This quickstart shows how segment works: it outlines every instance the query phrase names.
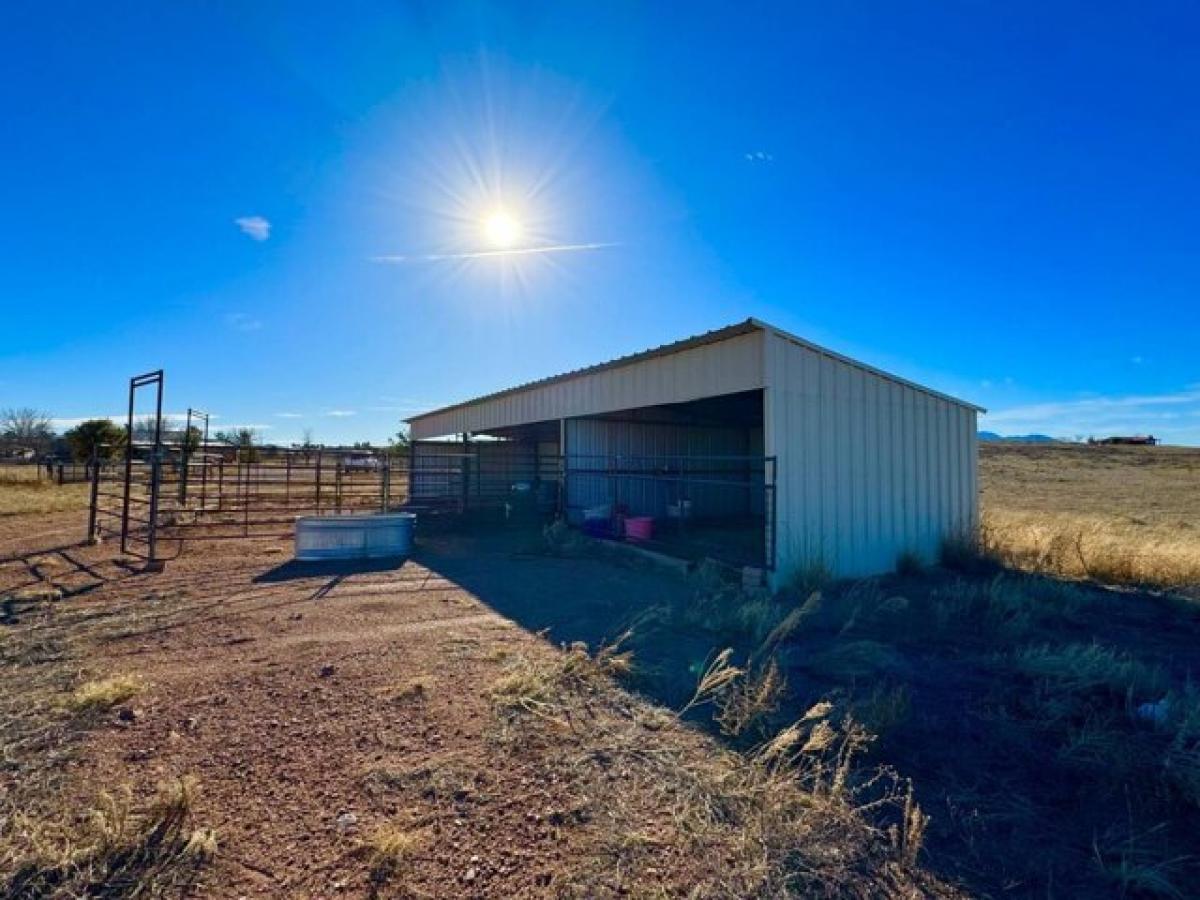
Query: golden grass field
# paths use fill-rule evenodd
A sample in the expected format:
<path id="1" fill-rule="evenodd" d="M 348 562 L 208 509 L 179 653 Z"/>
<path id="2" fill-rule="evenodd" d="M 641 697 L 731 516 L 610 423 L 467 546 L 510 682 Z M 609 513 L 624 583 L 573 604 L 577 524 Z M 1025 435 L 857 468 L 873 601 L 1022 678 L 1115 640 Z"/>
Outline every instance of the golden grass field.
<path id="1" fill-rule="evenodd" d="M 64 512 L 74 510 L 84 511 L 87 507 L 90 485 L 82 483 L 60 486 L 48 480 L 37 481 L 25 472 L 13 474 L 0 470 L 0 516 Z"/>
<path id="2" fill-rule="evenodd" d="M 1008 566 L 1116 584 L 1140 584 L 1165 588 L 1200 585 L 1200 450 L 1189 448 L 984 443 L 981 447 L 982 537 L 985 548 Z"/>

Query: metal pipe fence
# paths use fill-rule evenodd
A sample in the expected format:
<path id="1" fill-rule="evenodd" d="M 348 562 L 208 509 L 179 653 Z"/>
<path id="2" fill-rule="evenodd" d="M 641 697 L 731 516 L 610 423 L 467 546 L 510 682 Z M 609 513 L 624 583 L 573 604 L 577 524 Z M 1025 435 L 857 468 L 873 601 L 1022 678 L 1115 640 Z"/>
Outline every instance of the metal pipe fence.
<path id="1" fill-rule="evenodd" d="M 655 520 L 654 534 L 638 543 L 668 554 L 696 558 L 707 556 L 733 564 L 773 568 L 775 556 L 775 462 L 774 458 L 722 456 L 663 456 L 539 455 L 528 448 L 452 444 L 416 445 L 404 455 L 338 450 L 133 443 L 122 465 L 90 463 L 85 467 L 92 476 L 88 533 L 96 537 L 121 537 L 124 551 L 152 562 L 180 553 L 185 543 L 258 538 L 285 539 L 293 535 L 295 519 L 302 515 L 374 513 L 404 508 L 427 514 L 466 514 L 490 509 L 505 519 L 544 521 L 560 517 L 601 537 L 623 538 L 623 520 L 645 516 Z"/>

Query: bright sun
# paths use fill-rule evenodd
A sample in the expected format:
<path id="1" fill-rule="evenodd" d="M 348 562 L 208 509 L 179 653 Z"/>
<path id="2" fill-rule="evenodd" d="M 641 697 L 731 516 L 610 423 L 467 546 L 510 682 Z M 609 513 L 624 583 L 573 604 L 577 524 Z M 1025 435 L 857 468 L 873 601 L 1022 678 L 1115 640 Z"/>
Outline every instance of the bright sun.
<path id="1" fill-rule="evenodd" d="M 521 235 L 521 228 L 520 223 L 505 211 L 499 210 L 491 214 L 484 222 L 484 229 L 487 240 L 492 245 L 499 248 L 510 248 L 518 241 Z"/>

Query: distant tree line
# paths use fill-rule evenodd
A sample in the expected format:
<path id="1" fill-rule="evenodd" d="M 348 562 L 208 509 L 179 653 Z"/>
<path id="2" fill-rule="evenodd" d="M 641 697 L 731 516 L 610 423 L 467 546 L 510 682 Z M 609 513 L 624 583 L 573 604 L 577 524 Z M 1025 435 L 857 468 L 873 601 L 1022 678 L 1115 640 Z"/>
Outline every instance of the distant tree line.
<path id="1" fill-rule="evenodd" d="M 58 435 L 48 412 L 29 407 L 0 409 L 0 456 L 25 456 L 41 460 L 70 458 L 82 462 L 90 460 L 95 452 L 101 459 L 113 459 L 123 454 L 129 436 L 126 428 L 107 418 L 93 418 L 81 422 Z M 164 442 L 183 446 L 189 452 L 199 451 L 204 435 L 196 426 L 187 427 L 170 417 L 163 417 L 160 422 L 151 415 L 133 421 L 132 438 L 135 443 L 151 443 L 157 429 Z M 257 429 L 244 426 L 215 432 L 210 437 L 211 442 L 235 448 L 238 460 L 250 462 L 260 460 L 262 441 Z M 402 426 L 388 441 L 386 451 L 393 455 L 407 454 L 410 443 L 407 429 Z M 300 449 L 314 452 L 320 447 L 314 442 L 312 428 L 305 428 Z M 353 449 L 376 450 L 368 440 L 353 443 Z"/>

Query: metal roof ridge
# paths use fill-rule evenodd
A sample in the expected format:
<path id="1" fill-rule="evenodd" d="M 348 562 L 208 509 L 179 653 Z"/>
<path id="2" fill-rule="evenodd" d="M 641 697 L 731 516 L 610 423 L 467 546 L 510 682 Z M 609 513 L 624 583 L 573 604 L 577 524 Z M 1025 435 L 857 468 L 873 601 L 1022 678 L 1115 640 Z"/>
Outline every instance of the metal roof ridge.
<path id="1" fill-rule="evenodd" d="M 439 414 L 489 401 L 515 393 L 634 363 L 642 360 L 663 356 L 757 331 L 769 333 L 850 366 L 945 401 L 983 413 L 986 409 L 973 403 L 904 378 L 814 343 L 754 317 L 749 317 L 744 320 L 634 353 L 527 382 L 423 412 L 403 420 L 407 424 Z"/>
<path id="2" fill-rule="evenodd" d="M 969 408 L 980 413 L 986 413 L 986 409 L 974 403 L 905 378 L 815 343 L 757 318 L 751 317 L 745 321 L 755 324 L 760 329 L 846 364 L 907 387 L 955 404 Z"/>

